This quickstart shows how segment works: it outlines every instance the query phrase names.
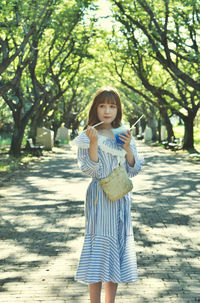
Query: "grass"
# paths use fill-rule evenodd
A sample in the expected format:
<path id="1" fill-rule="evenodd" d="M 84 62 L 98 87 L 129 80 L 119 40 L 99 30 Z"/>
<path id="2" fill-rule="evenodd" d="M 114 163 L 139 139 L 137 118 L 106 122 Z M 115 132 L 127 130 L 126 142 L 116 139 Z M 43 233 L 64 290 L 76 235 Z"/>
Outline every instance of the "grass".
<path id="1" fill-rule="evenodd" d="M 2 138 L 0 135 L 0 147 L 9 146 L 10 146 L 11 142 L 11 138 Z"/>
<path id="2" fill-rule="evenodd" d="M 196 127 L 194 127 L 194 149 L 188 150 L 179 149 L 175 151 L 173 151 L 174 154 L 174 152 L 188 161 L 192 162 L 193 163 L 198 164 L 200 163 L 200 159 L 199 155 L 200 151 L 200 129 Z M 184 126 L 182 125 L 177 125 L 173 127 L 175 138 L 183 138 L 184 136 Z M 164 148 L 163 144 L 158 142 L 148 141 L 148 144 L 150 144 L 150 146 L 161 147 L 163 150 Z M 171 152 L 169 149 L 167 151 Z"/>
<path id="3" fill-rule="evenodd" d="M 9 152 L 11 141 L 11 137 L 0 136 L 0 178 L 1 178 L 8 174 L 8 175 L 14 171 L 25 166 L 30 162 L 34 159 L 33 158 L 31 155 L 27 155 L 27 153 L 23 152 L 22 151 L 22 155 L 19 157 L 14 157 L 10 155 L 9 156 Z"/>
<path id="4" fill-rule="evenodd" d="M 38 158 L 22 150 L 21 155 L 18 157 L 14 157 L 9 155 L 9 150 L 11 142 L 11 138 L 5 138 L 0 136 L 0 179 L 5 176 L 8 175 L 12 174 L 15 170 L 25 168 L 28 164 L 37 160 Z M 70 140 L 63 140 L 58 143 L 62 145 L 69 144 Z M 26 142 L 26 139 L 24 139 L 21 146 L 25 146 Z M 47 153 L 46 150 L 45 153 Z"/>
<path id="5" fill-rule="evenodd" d="M 59 140 L 59 143 L 62 144 L 69 144 L 70 140 Z"/>
<path id="6" fill-rule="evenodd" d="M 11 173 L 16 170 L 28 166 L 26 165 L 34 161 L 38 158 L 30 154 L 23 152 L 22 153 L 20 157 L 16 158 L 9 155 L 9 147 L 11 142 L 11 138 L 4 138 L 0 137 L 0 178 L 6 175 Z M 200 152 L 200 129 L 196 127 L 194 127 L 194 146 L 197 151 Z M 184 136 L 184 126 L 182 125 L 178 125 L 173 127 L 175 138 L 180 138 Z M 67 144 L 70 142 L 67 140 L 58 142 L 62 145 L 63 144 Z M 157 146 L 162 146 L 162 144 L 157 143 Z"/>
<path id="7" fill-rule="evenodd" d="M 9 154 L 9 145 L 5 145 L 7 146 L 0 147 L 0 181 L 11 174 L 15 171 L 19 169 L 23 169 L 27 167 L 28 165 L 29 164 L 37 161 L 41 161 L 43 158 L 35 156 L 32 155 L 23 150 L 21 151 L 21 155 L 18 157 L 14 157 L 10 155 Z M 56 152 L 56 147 L 54 147 L 52 151 L 49 151 L 43 150 L 43 156 L 47 156 L 52 152 Z M 71 141 L 67 140 L 66 140 L 61 142 L 61 144 L 67 144 Z"/>
<path id="8" fill-rule="evenodd" d="M 0 178 L 6 176 L 4 175 L 10 174 L 16 170 L 19 169 L 26 167 L 27 165 L 28 164 L 37 158 L 38 157 L 33 156 L 29 154 L 25 153 L 22 152 L 21 156 L 16 158 L 8 154 L 9 150 L 8 148 L 2 148 L 0 154 Z"/>
<path id="9" fill-rule="evenodd" d="M 11 143 L 11 136 L 9 137 L 5 137 L 0 135 L 0 153 L 2 148 L 10 147 Z M 25 146 L 26 144 L 26 138 L 23 138 L 22 145 Z"/>
<path id="10" fill-rule="evenodd" d="M 200 152 L 200 129 L 196 127 L 194 127 L 194 148 Z M 184 137 L 184 126 L 182 125 L 178 125 L 173 127 L 175 137 L 177 138 L 181 138 Z"/>

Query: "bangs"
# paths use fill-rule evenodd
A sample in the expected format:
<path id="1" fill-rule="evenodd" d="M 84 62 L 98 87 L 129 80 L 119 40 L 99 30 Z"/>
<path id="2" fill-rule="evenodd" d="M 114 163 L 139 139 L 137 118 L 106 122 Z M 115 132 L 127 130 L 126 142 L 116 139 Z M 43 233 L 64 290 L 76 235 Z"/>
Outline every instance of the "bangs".
<path id="1" fill-rule="evenodd" d="M 105 92 L 105 91 L 101 93 L 96 99 L 96 105 L 103 104 L 112 104 L 117 105 L 117 103 L 116 96 L 114 95 L 110 92 Z"/>
<path id="2" fill-rule="evenodd" d="M 111 87 L 104 87 L 97 91 L 93 99 L 93 101 L 90 109 L 89 114 L 88 120 L 84 129 L 86 129 L 88 125 L 92 126 L 101 121 L 98 119 L 97 109 L 99 104 L 112 104 L 117 106 L 117 114 L 115 119 L 112 123 L 112 127 L 115 128 L 121 126 L 122 113 L 121 102 L 119 94 L 117 90 Z"/>

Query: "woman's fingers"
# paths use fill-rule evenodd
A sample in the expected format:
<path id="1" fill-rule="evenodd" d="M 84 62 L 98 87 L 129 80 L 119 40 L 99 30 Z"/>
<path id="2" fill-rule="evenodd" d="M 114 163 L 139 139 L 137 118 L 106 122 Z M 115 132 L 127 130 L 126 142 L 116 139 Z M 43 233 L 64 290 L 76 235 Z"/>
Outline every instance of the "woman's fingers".
<path id="1" fill-rule="evenodd" d="M 124 133 L 119 135 L 121 141 L 124 143 L 123 147 L 125 147 L 126 145 L 126 147 L 130 145 L 131 138 L 131 134 L 129 130 L 127 134 L 127 132 L 122 132 Z"/>
<path id="2" fill-rule="evenodd" d="M 91 139 L 95 137 L 97 137 L 97 130 L 91 126 L 88 126 L 86 133 L 86 135 L 87 135 L 89 139 Z"/>
<path id="3" fill-rule="evenodd" d="M 119 135 L 120 139 L 128 140 L 128 142 L 131 138 L 131 135 L 129 133 L 123 132 L 124 133 Z"/>
<path id="4" fill-rule="evenodd" d="M 97 131 L 93 128 L 92 127 L 89 129 L 89 133 L 92 135 L 97 135 Z"/>
<path id="5" fill-rule="evenodd" d="M 128 135 L 124 135 L 120 134 L 119 137 L 127 139 L 128 137 L 129 139 Z"/>

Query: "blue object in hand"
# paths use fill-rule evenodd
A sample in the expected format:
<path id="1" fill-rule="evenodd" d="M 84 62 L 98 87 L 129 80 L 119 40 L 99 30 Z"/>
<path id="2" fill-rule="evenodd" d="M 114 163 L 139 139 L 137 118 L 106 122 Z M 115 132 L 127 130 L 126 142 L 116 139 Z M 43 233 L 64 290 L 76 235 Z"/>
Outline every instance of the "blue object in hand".
<path id="1" fill-rule="evenodd" d="M 120 144 L 124 144 L 123 140 L 122 142 L 119 136 L 121 133 L 121 135 L 125 135 L 124 132 L 128 133 L 127 132 L 127 128 L 123 126 L 120 127 L 115 129 L 113 129 L 113 133 L 115 134 L 116 142 L 116 143 Z"/>

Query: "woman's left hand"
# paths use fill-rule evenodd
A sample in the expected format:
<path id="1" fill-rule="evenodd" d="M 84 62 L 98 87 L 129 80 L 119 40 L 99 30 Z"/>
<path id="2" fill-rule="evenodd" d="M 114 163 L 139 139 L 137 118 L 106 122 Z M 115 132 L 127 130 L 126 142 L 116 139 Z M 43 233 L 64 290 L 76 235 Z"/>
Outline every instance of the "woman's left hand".
<path id="1" fill-rule="evenodd" d="M 124 142 L 123 147 L 127 152 L 130 148 L 131 137 L 131 133 L 130 130 L 127 130 L 127 132 L 123 132 L 123 135 L 120 134 L 119 136 L 121 141 L 122 141 Z"/>

